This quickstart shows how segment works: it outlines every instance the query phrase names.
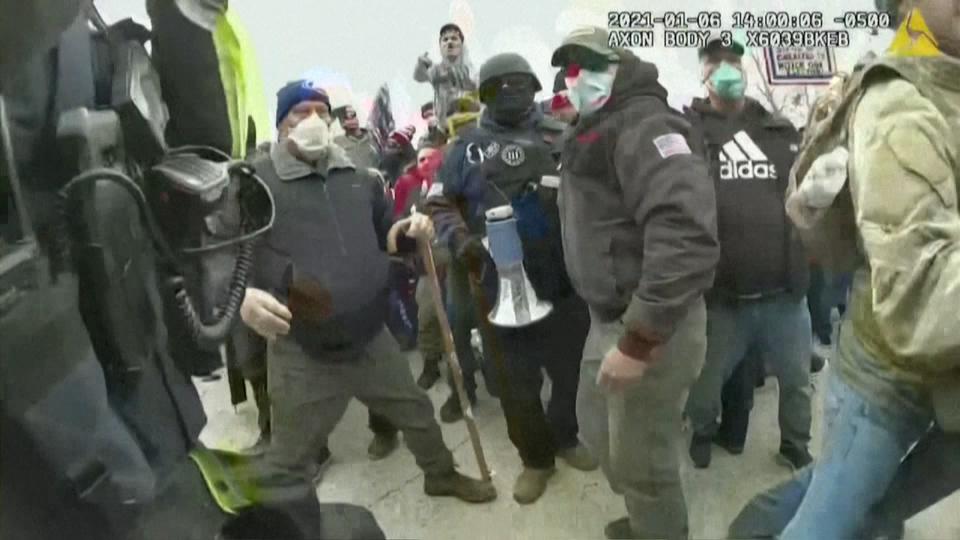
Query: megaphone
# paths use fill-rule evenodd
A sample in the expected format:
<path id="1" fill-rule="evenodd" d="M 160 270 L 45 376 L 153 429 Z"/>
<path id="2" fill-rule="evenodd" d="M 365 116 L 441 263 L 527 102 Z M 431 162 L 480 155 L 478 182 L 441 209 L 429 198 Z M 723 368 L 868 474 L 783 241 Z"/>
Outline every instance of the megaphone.
<path id="1" fill-rule="evenodd" d="M 508 205 L 494 208 L 486 212 L 486 229 L 488 234 L 489 250 L 496 265 L 499 278 L 499 291 L 497 303 L 488 318 L 491 323 L 499 327 L 517 328 L 535 324 L 548 316 L 554 308 L 550 302 L 539 300 L 524 269 L 523 262 L 523 250 L 512 208 Z"/>

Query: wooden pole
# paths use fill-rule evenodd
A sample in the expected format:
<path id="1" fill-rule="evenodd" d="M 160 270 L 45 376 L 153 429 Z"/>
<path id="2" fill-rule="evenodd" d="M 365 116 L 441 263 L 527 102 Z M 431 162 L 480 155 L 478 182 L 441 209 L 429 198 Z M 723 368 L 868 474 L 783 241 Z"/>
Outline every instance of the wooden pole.
<path id="1" fill-rule="evenodd" d="M 421 253 L 426 269 L 435 309 L 442 330 L 447 362 L 461 406 L 482 479 L 487 482 L 491 481 L 492 474 L 486 461 L 478 429 L 471 404 L 464 388 L 462 370 L 455 349 L 452 332 L 446 311 L 431 247 L 429 242 L 420 242 Z"/>

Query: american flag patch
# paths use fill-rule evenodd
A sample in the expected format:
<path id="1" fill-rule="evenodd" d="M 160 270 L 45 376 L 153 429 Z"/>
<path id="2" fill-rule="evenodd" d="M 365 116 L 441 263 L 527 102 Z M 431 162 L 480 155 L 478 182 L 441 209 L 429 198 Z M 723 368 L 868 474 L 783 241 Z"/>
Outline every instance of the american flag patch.
<path id="1" fill-rule="evenodd" d="M 685 138 L 681 134 L 672 133 L 656 137 L 653 142 L 662 158 L 667 158 L 675 155 L 688 154 L 692 153 Z"/>

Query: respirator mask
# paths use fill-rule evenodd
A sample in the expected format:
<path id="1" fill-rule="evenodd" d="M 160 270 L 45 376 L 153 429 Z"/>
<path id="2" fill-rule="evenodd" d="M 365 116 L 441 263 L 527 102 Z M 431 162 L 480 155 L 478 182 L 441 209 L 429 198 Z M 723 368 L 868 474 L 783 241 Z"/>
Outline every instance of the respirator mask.
<path id="1" fill-rule="evenodd" d="M 732 101 L 738 101 L 744 97 L 746 89 L 746 77 L 743 69 L 728 62 L 720 62 L 719 65 L 706 65 L 704 69 L 707 74 L 705 81 L 706 87 L 719 97 L 725 100 Z"/>
<path id="2" fill-rule="evenodd" d="M 324 159 L 328 154 L 333 139 L 328 123 L 316 114 L 312 114 L 291 129 L 288 138 L 294 145 L 303 159 L 314 162 Z"/>

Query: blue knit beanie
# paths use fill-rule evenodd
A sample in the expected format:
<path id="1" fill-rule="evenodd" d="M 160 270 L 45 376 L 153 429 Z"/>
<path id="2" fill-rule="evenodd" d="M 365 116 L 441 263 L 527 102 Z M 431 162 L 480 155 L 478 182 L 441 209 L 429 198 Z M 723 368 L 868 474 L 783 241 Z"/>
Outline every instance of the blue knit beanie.
<path id="1" fill-rule="evenodd" d="M 304 101 L 319 101 L 325 103 L 330 110 L 330 100 L 328 94 L 321 88 L 315 87 L 313 82 L 309 80 L 299 80 L 288 83 L 277 92 L 277 109 L 276 124 L 278 128 L 282 122 L 293 108 Z"/>

